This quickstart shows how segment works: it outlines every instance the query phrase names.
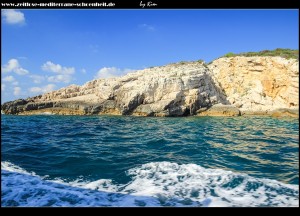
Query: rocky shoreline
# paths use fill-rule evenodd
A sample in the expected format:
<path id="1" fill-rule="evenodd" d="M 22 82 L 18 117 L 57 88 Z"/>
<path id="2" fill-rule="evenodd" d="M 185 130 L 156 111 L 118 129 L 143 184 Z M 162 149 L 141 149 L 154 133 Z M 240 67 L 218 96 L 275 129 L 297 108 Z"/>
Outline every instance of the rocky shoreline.
<path id="1" fill-rule="evenodd" d="M 295 59 L 287 59 L 280 57 L 238 57 L 220 58 L 207 65 L 200 61 L 196 62 L 182 62 L 159 67 L 149 68 L 128 74 L 123 77 L 93 80 L 81 86 L 73 85 L 58 90 L 34 97 L 7 102 L 1 105 L 1 113 L 16 115 L 51 114 L 64 115 L 100 115 L 104 114 L 117 115 L 150 116 L 165 117 L 170 116 L 217 116 L 266 115 L 278 117 L 282 116 L 299 117 L 299 61 Z"/>

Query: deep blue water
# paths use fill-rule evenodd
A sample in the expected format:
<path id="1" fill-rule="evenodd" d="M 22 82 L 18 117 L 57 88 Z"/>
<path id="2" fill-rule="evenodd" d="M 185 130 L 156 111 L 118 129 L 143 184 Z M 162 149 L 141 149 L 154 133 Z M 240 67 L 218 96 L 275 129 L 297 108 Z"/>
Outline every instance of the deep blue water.
<path id="1" fill-rule="evenodd" d="M 299 120 L 291 118 L 247 117 L 224 118 L 220 117 L 153 118 L 117 116 L 13 116 L 1 115 L 1 158 L 2 182 L 1 201 L 2 206 L 299 206 Z"/>

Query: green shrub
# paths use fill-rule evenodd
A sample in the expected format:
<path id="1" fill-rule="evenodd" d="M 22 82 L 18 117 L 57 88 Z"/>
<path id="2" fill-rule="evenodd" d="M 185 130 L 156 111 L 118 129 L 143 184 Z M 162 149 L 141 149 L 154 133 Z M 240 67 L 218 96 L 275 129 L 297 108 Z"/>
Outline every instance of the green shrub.
<path id="1" fill-rule="evenodd" d="M 188 63 L 185 61 L 181 61 L 177 64 L 181 64 L 182 65 Z"/>
<path id="2" fill-rule="evenodd" d="M 226 57 L 233 57 L 237 55 L 231 52 L 228 53 L 223 56 Z"/>
<path id="3" fill-rule="evenodd" d="M 258 52 L 246 52 L 237 54 L 231 53 L 233 52 L 228 53 L 222 57 L 226 57 L 243 56 L 249 57 L 258 56 L 279 56 L 288 59 L 299 59 L 299 50 L 286 49 L 278 48 L 274 50 L 265 50 Z"/>
<path id="4" fill-rule="evenodd" d="M 201 59 L 197 60 L 196 62 L 205 64 L 205 61 Z"/>

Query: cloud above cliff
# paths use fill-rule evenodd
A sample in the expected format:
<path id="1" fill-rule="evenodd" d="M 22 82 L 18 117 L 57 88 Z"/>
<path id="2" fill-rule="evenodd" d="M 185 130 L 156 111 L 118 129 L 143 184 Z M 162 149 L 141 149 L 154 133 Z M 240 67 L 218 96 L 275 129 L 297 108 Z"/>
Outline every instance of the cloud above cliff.
<path id="1" fill-rule="evenodd" d="M 40 87 L 33 87 L 29 89 L 29 92 L 37 94 L 46 93 L 52 91 L 56 88 L 56 85 L 52 84 L 50 84 Z"/>
<path id="2" fill-rule="evenodd" d="M 117 77 L 122 76 L 134 70 L 130 69 L 122 69 L 114 67 L 104 67 L 100 69 L 99 70 L 94 77 L 95 79 L 104 78 Z"/>
<path id="3" fill-rule="evenodd" d="M 5 73 L 13 72 L 19 75 L 25 75 L 29 73 L 29 71 L 21 67 L 21 66 L 18 60 L 16 59 L 10 59 L 7 64 L 6 64 L 3 66 L 1 66 L 1 71 Z"/>
<path id="4" fill-rule="evenodd" d="M 57 82 L 57 83 L 61 82 L 65 83 L 69 83 L 73 80 L 72 76 L 63 74 L 59 74 L 61 75 L 51 76 L 47 78 L 48 82 Z"/>
<path id="5" fill-rule="evenodd" d="M 25 18 L 24 13 L 21 12 L 17 10 L 11 9 L 4 9 L 1 11 L 2 19 L 3 19 L 5 23 L 13 25 L 18 24 L 24 24 L 25 22 Z"/>
<path id="6" fill-rule="evenodd" d="M 49 61 L 46 62 L 46 63 L 42 65 L 42 70 L 56 73 L 61 74 L 68 74 L 70 75 L 75 73 L 75 68 L 73 67 L 64 67 L 59 64 L 54 64 L 53 62 Z"/>
<path id="7" fill-rule="evenodd" d="M 57 83 L 61 82 L 66 83 L 70 83 L 73 79 L 72 75 L 75 73 L 75 68 L 73 67 L 66 67 L 59 65 L 61 64 L 56 64 L 50 61 L 48 61 L 41 66 L 42 70 L 44 71 L 56 73 L 58 75 L 52 76 L 50 76 L 46 79 L 50 82 L 57 82 Z"/>
<path id="8" fill-rule="evenodd" d="M 31 75 L 29 76 L 33 81 L 34 83 L 38 84 L 45 80 L 45 77 L 40 75 Z"/>
<path id="9" fill-rule="evenodd" d="M 12 93 L 16 96 L 17 96 L 21 95 L 22 91 L 21 93 L 21 88 L 17 86 L 18 87 L 14 87 L 14 92 Z"/>

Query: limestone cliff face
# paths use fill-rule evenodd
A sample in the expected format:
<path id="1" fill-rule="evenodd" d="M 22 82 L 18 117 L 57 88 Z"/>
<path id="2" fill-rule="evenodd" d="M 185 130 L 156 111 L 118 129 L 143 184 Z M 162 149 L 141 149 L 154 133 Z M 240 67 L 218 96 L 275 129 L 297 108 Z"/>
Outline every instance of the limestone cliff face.
<path id="1" fill-rule="evenodd" d="M 158 116 L 217 115 L 234 116 L 249 112 L 269 113 L 279 108 L 297 109 L 299 105 L 298 99 L 299 91 L 299 78 L 298 60 L 289 60 L 279 57 L 234 57 L 230 58 L 221 58 L 214 61 L 208 66 L 199 62 L 191 62 L 172 64 L 160 67 L 150 68 L 134 72 L 119 78 L 99 79 L 88 82 L 82 86 L 72 85 L 62 89 L 24 100 L 22 99 L 5 103 L 0 107 L 5 114 L 34 114 L 43 113 L 85 115 L 90 114 L 138 115 L 145 116 Z"/>
<path id="2" fill-rule="evenodd" d="M 225 97 L 221 90 L 216 87 L 210 75 L 210 70 L 202 63 L 194 62 L 192 63 L 183 63 L 173 64 L 161 67 L 150 68 L 143 70 L 137 71 L 118 78 L 100 79 L 91 81 L 81 86 L 72 85 L 68 87 L 39 96 L 23 100 L 19 100 L 2 104 L 2 110 L 7 114 L 25 114 L 45 112 L 50 112 L 58 114 L 108 114 L 131 115 L 154 116 L 183 116 L 195 114 L 198 109 L 205 107 L 209 107 L 217 103 L 226 103 Z"/>
<path id="3" fill-rule="evenodd" d="M 283 108 L 287 108 L 294 109 L 299 107 L 299 61 L 295 59 L 287 59 L 279 57 L 232 57 L 230 58 L 221 58 L 214 61 L 208 66 L 211 72 L 212 77 L 219 88 L 223 89 L 229 103 L 236 106 L 243 112 L 269 112 L 276 109 Z"/>

